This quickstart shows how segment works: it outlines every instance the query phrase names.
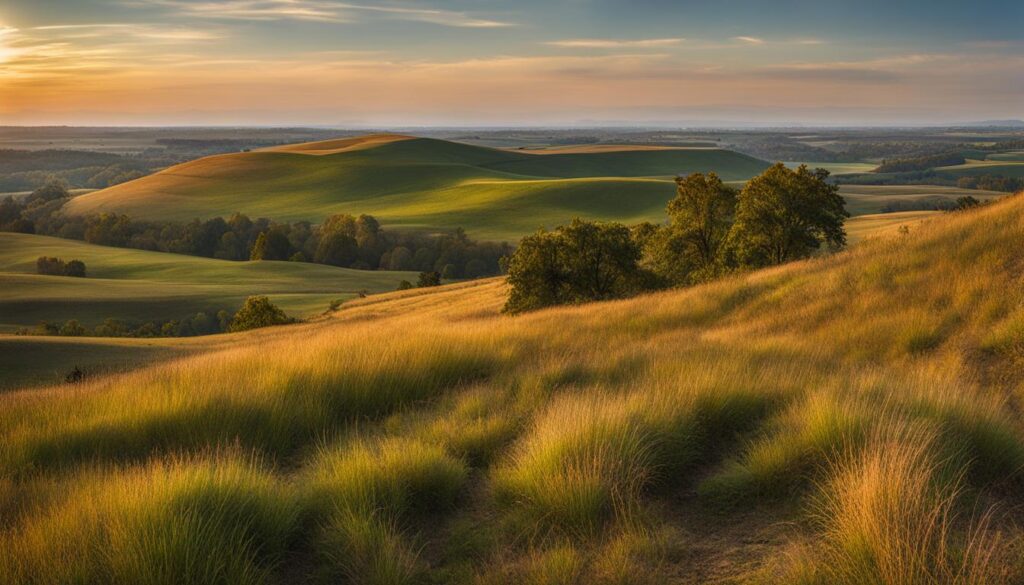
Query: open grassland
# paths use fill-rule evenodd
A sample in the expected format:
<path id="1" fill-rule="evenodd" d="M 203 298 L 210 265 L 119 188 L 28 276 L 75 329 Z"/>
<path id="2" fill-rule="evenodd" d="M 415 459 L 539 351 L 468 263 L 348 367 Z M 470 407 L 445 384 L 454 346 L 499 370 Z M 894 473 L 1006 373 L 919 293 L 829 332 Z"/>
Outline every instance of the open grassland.
<path id="1" fill-rule="evenodd" d="M 247 296 L 264 293 L 291 315 L 301 317 L 324 312 L 332 300 L 352 298 L 360 291 L 378 292 L 394 290 L 400 280 L 415 280 L 415 273 L 353 270 L 308 263 L 284 262 L 236 262 L 190 256 L 93 245 L 79 241 L 25 234 L 0 233 L 0 330 L 34 325 L 41 320 L 58 321 L 76 319 L 88 326 L 93 326 L 108 318 L 139 322 L 186 318 L 200 311 L 237 310 Z M 83 260 L 87 266 L 88 278 L 36 275 L 35 261 L 41 256 Z"/>
<path id="2" fill-rule="evenodd" d="M 967 189 L 943 186 L 917 185 L 842 185 L 840 191 L 846 202 L 846 208 L 853 216 L 882 213 L 887 206 L 902 203 L 921 203 L 953 200 L 965 196 L 971 196 L 981 201 L 990 201 L 1007 196 L 1003 192 Z"/>
<path id="3" fill-rule="evenodd" d="M 939 211 L 908 211 L 906 212 L 898 212 L 866 215 L 853 217 L 847 220 L 845 226 L 847 234 L 847 240 L 849 244 L 855 244 L 869 238 L 892 234 L 904 226 L 908 229 L 920 222 L 944 213 Z"/>
<path id="4" fill-rule="evenodd" d="M 989 160 L 968 160 L 965 164 L 952 166 L 938 167 L 933 170 L 943 175 L 956 177 L 990 175 L 1009 177 L 1024 178 L 1024 161 L 1009 159 L 996 159 Z"/>
<path id="5" fill-rule="evenodd" d="M 590 216 L 595 205 L 617 217 L 646 217 L 654 207 L 660 210 L 674 193 L 669 177 L 694 172 L 716 171 L 727 180 L 744 180 L 766 168 L 765 162 L 731 151 L 704 148 L 636 149 L 549 153 L 543 155 L 478 147 L 446 141 L 388 135 L 375 135 L 367 137 L 307 144 L 205 158 L 171 168 L 148 177 L 74 199 L 66 208 L 69 213 L 123 212 L 135 218 L 190 220 L 239 212 L 281 220 L 317 220 L 334 213 L 373 214 L 386 225 L 428 229 L 463 227 L 476 238 L 514 240 L 544 224 L 550 226 L 567 222 L 575 216 Z"/>
<path id="6" fill-rule="evenodd" d="M 320 322 L 232 337 L 237 344 L 146 369 L 75 385 L 0 395 L 0 573 L 16 583 L 118 582 L 611 583 L 995 584 L 1021 582 L 1023 536 L 1015 523 L 1024 475 L 1024 429 L 1019 415 L 1024 368 L 1023 199 L 1018 197 L 976 210 L 945 215 L 911 226 L 909 233 L 870 239 L 845 253 L 734 277 L 714 284 L 620 301 L 548 310 L 513 318 L 498 314 L 507 290 L 500 279 L 363 299 Z"/>

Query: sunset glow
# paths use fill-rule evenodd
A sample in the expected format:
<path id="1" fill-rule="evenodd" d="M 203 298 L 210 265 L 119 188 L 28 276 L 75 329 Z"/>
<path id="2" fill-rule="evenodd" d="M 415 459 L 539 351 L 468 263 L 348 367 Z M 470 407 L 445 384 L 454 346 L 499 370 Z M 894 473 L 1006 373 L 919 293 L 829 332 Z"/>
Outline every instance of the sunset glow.
<path id="1" fill-rule="evenodd" d="M 504 3 L 459 1 L 350 3 L 331 0 L 92 0 L 87 2 L 14 0 L 0 17 L 0 124 L 344 124 L 348 125 L 427 124 L 545 124 L 707 122 L 921 123 L 1020 116 L 1024 74 L 1024 47 L 1019 26 L 1024 12 L 1017 2 L 989 1 L 966 16 L 947 10 L 941 18 L 927 14 L 927 3 L 913 2 L 922 13 L 915 28 L 889 29 L 881 3 L 863 3 L 851 16 L 850 2 L 831 6 L 790 2 L 769 13 L 751 2 L 732 2 L 728 23 L 694 3 L 593 1 Z M 854 25 L 873 31 L 873 43 L 847 34 Z"/>

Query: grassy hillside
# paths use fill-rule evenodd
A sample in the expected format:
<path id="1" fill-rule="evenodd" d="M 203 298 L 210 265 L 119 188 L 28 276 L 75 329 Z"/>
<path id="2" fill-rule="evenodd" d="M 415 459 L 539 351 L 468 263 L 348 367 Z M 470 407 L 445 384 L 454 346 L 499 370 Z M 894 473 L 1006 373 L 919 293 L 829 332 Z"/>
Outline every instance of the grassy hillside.
<path id="1" fill-rule="evenodd" d="M 401 279 L 414 280 L 414 273 L 351 270 L 307 263 L 277 262 L 235 262 L 190 256 L 91 245 L 83 242 L 35 235 L 0 233 L 0 330 L 35 324 L 41 320 L 58 321 L 76 319 L 91 327 L 108 318 L 142 322 L 191 316 L 200 311 L 238 308 L 248 295 L 267 294 L 292 316 L 304 316 L 323 312 L 334 299 L 354 297 L 359 290 L 374 292 L 394 290 Z M 35 260 L 41 256 L 55 256 L 66 260 L 79 259 L 86 263 L 89 279 L 35 275 Z"/>
<path id="2" fill-rule="evenodd" d="M 544 224 L 552 225 L 590 214 L 596 198 L 605 212 L 617 217 L 647 217 L 655 207 L 659 212 L 674 191 L 666 176 L 714 170 L 728 180 L 746 179 L 764 169 L 766 163 L 738 153 L 716 149 L 657 149 L 536 154 L 479 147 L 438 140 L 382 135 L 211 157 L 176 166 L 148 177 L 74 199 L 67 208 L 70 213 L 122 212 L 140 218 L 187 220 L 239 212 L 282 220 L 318 220 L 334 212 L 375 214 L 386 225 L 425 228 L 465 227 L 474 237 L 514 240 Z M 645 177 L 662 177 L 660 181 L 638 179 Z"/>
<path id="3" fill-rule="evenodd" d="M 952 166 L 938 167 L 934 170 L 942 175 L 955 177 L 970 176 L 993 175 L 999 176 L 1024 178 L 1024 161 L 997 159 L 991 160 L 969 160 L 966 164 Z"/>
<path id="4" fill-rule="evenodd" d="M 952 187 L 924 185 L 842 185 L 840 191 L 846 202 L 846 208 L 853 216 L 881 213 L 886 206 L 897 203 L 913 203 L 940 202 L 946 200 L 953 200 L 963 196 L 971 196 L 982 201 L 990 201 L 1007 196 L 1003 192 L 967 189 Z"/>
<path id="5" fill-rule="evenodd" d="M 498 314 L 506 292 L 500 279 L 365 299 L 321 322 L 236 338 L 234 347 L 76 386 L 0 395 L 0 513 L 0 572 L 19 582 L 203 582 L 510 583 L 1019 583 L 1022 535 L 1012 514 L 1021 504 L 1024 434 L 1020 418 L 1024 281 L 1017 243 L 1024 237 L 1024 199 L 1017 197 L 979 210 L 942 215 L 899 236 L 871 239 L 848 252 L 697 287 L 621 301 L 549 310 L 513 318 Z"/>

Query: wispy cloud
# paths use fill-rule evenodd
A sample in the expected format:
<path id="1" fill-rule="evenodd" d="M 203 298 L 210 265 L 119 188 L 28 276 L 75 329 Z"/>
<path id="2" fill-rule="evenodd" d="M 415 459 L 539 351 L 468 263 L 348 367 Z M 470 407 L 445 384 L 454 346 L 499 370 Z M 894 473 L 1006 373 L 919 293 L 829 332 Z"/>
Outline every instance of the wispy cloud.
<path id="1" fill-rule="evenodd" d="M 85 39 L 102 37 L 108 35 L 110 30 L 117 30 L 119 35 L 137 39 L 179 42 L 217 40 L 225 37 L 224 32 L 209 30 L 200 30 L 192 28 L 177 28 L 140 23 L 94 23 L 90 24 L 52 25 L 33 27 L 30 31 L 41 31 L 45 33 L 56 33 L 63 39 Z"/>
<path id="2" fill-rule="evenodd" d="M 734 40 L 753 45 L 761 45 L 765 44 L 765 40 L 757 37 L 747 36 L 737 36 L 733 37 L 733 41 Z"/>
<path id="3" fill-rule="evenodd" d="M 654 39 L 636 39 L 632 40 L 618 39 L 571 39 L 552 41 L 545 43 L 550 46 L 565 48 L 586 48 L 603 49 L 626 48 L 644 48 L 676 46 L 684 42 L 684 38 L 658 38 Z"/>
<path id="4" fill-rule="evenodd" d="M 341 4 L 342 7 L 357 11 L 376 12 L 391 15 L 398 18 L 454 27 L 475 28 L 495 28 L 511 26 L 513 23 L 474 17 L 464 12 L 436 9 L 397 7 L 384 7 L 350 4 Z"/>
<path id="5" fill-rule="evenodd" d="M 294 20 L 343 23 L 351 20 L 345 13 L 342 6 L 336 3 L 319 0 L 216 0 L 201 2 L 190 2 L 182 0 L 151 0 L 147 2 L 132 0 L 124 4 L 139 7 L 146 7 L 154 4 L 170 8 L 182 16 L 234 20 L 270 21 L 275 20 Z"/>
<path id="6" fill-rule="evenodd" d="M 357 21 L 363 16 L 373 14 L 384 17 L 461 28 L 494 28 L 512 26 L 512 23 L 474 16 L 466 12 L 431 8 L 416 8 L 401 6 L 380 6 L 325 0 L 210 0 L 202 2 L 190 2 L 183 0 L 128 0 L 126 4 L 139 7 L 151 6 L 155 4 L 172 9 L 179 16 L 217 19 L 263 21 L 287 20 L 332 23 L 349 23 Z"/>

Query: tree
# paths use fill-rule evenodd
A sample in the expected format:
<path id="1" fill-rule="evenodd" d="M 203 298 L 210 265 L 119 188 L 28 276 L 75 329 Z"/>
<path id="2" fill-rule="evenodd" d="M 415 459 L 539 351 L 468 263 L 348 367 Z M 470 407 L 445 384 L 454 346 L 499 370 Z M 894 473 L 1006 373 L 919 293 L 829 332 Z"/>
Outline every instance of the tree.
<path id="1" fill-rule="evenodd" d="M 281 229 L 273 228 L 259 234 L 253 246 L 250 256 L 250 260 L 287 260 L 291 254 L 291 245 L 285 233 Z"/>
<path id="2" fill-rule="evenodd" d="M 570 225 L 557 228 L 554 232 L 541 231 L 524 239 L 508 262 L 508 281 L 512 288 L 509 299 L 504 310 L 510 314 L 557 304 L 574 303 L 623 297 L 639 289 L 644 276 L 639 266 L 640 250 L 627 227 L 616 223 L 594 223 L 575 219 Z"/>
<path id="3" fill-rule="evenodd" d="M 290 320 L 281 309 L 275 305 L 265 296 L 251 296 L 246 299 L 241 309 L 235 314 L 229 329 L 234 332 L 288 323 Z"/>
<path id="4" fill-rule="evenodd" d="M 417 287 L 430 287 L 439 286 L 441 283 L 441 274 L 435 271 L 423 272 L 419 274 Z"/>
<path id="5" fill-rule="evenodd" d="M 71 260 L 65 265 L 64 274 L 71 277 L 79 277 L 83 278 L 86 277 L 86 265 L 81 260 Z"/>
<path id="6" fill-rule="evenodd" d="M 71 319 L 65 323 L 61 328 L 59 334 L 63 336 L 83 336 L 86 334 L 86 330 L 77 320 Z"/>
<path id="7" fill-rule="evenodd" d="M 65 262 L 59 258 L 42 256 L 37 259 L 36 266 L 37 274 L 44 275 L 51 275 L 62 276 L 65 274 L 66 266 Z"/>
<path id="8" fill-rule="evenodd" d="M 407 280 L 401 280 L 396 289 L 400 291 L 404 290 L 408 290 L 414 288 L 412 283 Z"/>
<path id="9" fill-rule="evenodd" d="M 976 198 L 972 196 L 962 196 L 957 199 L 953 210 L 963 210 L 972 208 L 977 207 L 981 205 L 981 201 Z"/>
<path id="10" fill-rule="evenodd" d="M 406 271 L 410 270 L 414 267 L 412 251 L 405 247 L 400 246 L 392 249 L 389 259 L 388 269 L 394 271 Z"/>
<path id="11" fill-rule="evenodd" d="M 735 190 L 725 185 L 715 173 L 695 173 L 685 177 L 676 178 L 677 196 L 667 205 L 667 212 L 670 222 L 668 228 L 652 237 L 652 243 L 656 242 L 662 254 L 669 254 L 661 261 L 677 265 L 667 276 L 678 285 L 707 280 L 716 275 L 721 265 L 720 250 L 732 226 L 737 194 Z"/>
<path id="12" fill-rule="evenodd" d="M 794 171 L 781 163 L 777 163 L 747 183 L 739 196 L 736 209 L 736 218 L 729 235 L 729 244 L 739 265 L 754 267 L 776 265 L 808 256 L 825 244 L 837 249 L 845 245 L 844 219 L 850 215 L 844 209 L 845 202 L 838 193 L 839 187 L 825 182 L 829 175 L 825 169 L 809 170 L 804 164 Z"/>
<path id="13" fill-rule="evenodd" d="M 321 234 L 314 258 L 314 262 L 342 267 L 350 266 L 358 257 L 358 246 L 356 240 L 351 236 L 338 231 Z"/>

